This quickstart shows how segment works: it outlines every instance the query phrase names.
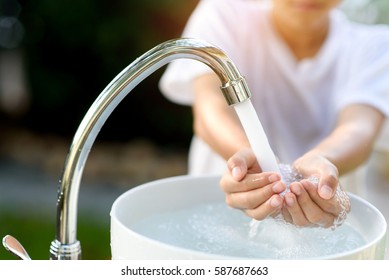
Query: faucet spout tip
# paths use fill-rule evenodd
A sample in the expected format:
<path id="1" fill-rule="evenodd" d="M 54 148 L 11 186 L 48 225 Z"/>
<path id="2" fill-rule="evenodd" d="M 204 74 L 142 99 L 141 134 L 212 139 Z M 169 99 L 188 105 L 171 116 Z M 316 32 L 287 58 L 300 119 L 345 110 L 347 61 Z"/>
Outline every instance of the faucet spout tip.
<path id="1" fill-rule="evenodd" d="M 237 104 L 243 102 L 247 100 L 251 97 L 251 93 L 247 84 L 244 78 L 240 77 L 239 79 L 230 81 L 224 85 L 221 86 L 221 89 L 226 100 L 228 104 L 228 105 L 232 105 Z"/>

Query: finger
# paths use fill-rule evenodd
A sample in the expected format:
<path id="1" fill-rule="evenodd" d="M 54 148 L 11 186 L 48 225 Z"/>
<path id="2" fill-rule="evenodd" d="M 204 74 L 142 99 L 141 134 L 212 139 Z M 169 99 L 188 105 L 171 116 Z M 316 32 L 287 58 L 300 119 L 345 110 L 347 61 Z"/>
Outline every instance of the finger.
<path id="1" fill-rule="evenodd" d="M 331 199 L 327 200 L 324 199 L 319 195 L 318 190 L 317 184 L 312 183 L 308 180 L 302 180 L 301 183 L 304 188 L 314 203 L 316 203 L 323 211 L 331 214 L 335 216 L 337 216 L 342 210 L 342 209 L 336 197 L 334 195 Z"/>
<path id="2" fill-rule="evenodd" d="M 285 221 L 292 224 L 294 223 L 292 217 L 287 208 L 287 206 L 283 207 L 282 206 L 281 213 Z M 285 202 L 285 198 L 284 196 L 284 200 Z"/>
<path id="3" fill-rule="evenodd" d="M 283 198 L 277 194 L 275 194 L 269 199 L 264 203 L 254 209 L 247 209 L 243 211 L 250 217 L 256 220 L 262 220 L 266 218 L 271 215 L 275 215 L 279 213 L 280 213 L 283 203 Z"/>
<path id="4" fill-rule="evenodd" d="M 297 198 L 294 193 L 288 192 L 290 193 L 286 193 L 284 197 L 285 201 L 286 208 L 289 214 L 290 220 L 292 220 L 292 223 L 298 226 L 308 226 L 310 223 L 306 217 L 305 216 L 297 201 Z"/>
<path id="5" fill-rule="evenodd" d="M 339 182 L 338 179 L 338 171 L 335 166 L 331 165 L 326 165 L 324 169 L 323 167 L 320 171 L 320 176 L 319 187 L 318 192 L 321 198 L 326 199 L 330 199 L 334 196 Z"/>
<path id="6" fill-rule="evenodd" d="M 261 188 L 257 188 L 249 191 L 239 192 L 230 193 L 226 195 L 226 204 L 233 208 L 246 209 L 254 209 L 265 203 L 268 200 L 275 194 L 273 190 L 273 185 L 268 185 Z"/>
<path id="7" fill-rule="evenodd" d="M 257 162 L 257 160 L 254 154 L 251 150 L 251 149 L 246 148 L 248 149 L 242 149 L 240 150 L 236 153 L 227 161 L 227 165 L 228 169 L 235 180 L 239 181 L 244 178 L 244 177 L 247 173 L 248 169 L 253 166 L 258 165 L 258 169 L 255 171 L 259 172 L 261 171 Z"/>
<path id="8" fill-rule="evenodd" d="M 334 220 L 334 215 L 324 212 L 311 198 L 301 183 L 293 183 L 290 187 L 291 191 L 296 195 L 297 201 L 305 217 L 311 224 L 318 225 L 324 227 L 328 227 L 332 225 Z"/>
<path id="9" fill-rule="evenodd" d="M 245 192 L 249 191 L 269 185 L 278 182 L 280 182 L 281 178 L 279 174 L 271 172 L 263 172 L 265 173 L 247 174 L 244 179 L 238 182 L 231 176 L 227 173 L 222 177 L 220 181 L 220 185 L 223 191 L 228 194 L 231 193 L 241 192 Z M 275 191 L 277 192 L 281 189 L 279 188 Z M 282 192 L 283 190 L 279 191 Z"/>

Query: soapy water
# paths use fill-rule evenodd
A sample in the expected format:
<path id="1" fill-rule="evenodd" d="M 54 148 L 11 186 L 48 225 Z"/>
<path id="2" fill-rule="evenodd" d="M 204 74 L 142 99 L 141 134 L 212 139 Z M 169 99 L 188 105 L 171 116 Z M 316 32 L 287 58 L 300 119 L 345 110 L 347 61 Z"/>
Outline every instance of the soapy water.
<path id="1" fill-rule="evenodd" d="M 309 228 L 297 227 L 280 219 L 269 218 L 262 221 L 256 221 L 249 218 L 240 211 L 230 208 L 224 203 L 212 203 L 200 205 L 182 210 L 155 214 L 137 222 L 131 226 L 134 231 L 142 235 L 161 242 L 183 248 L 212 254 L 228 256 L 236 258 L 277 259 L 304 259 L 319 258 L 352 250 L 365 244 L 364 237 L 346 222 L 334 230 L 322 228 Z"/>

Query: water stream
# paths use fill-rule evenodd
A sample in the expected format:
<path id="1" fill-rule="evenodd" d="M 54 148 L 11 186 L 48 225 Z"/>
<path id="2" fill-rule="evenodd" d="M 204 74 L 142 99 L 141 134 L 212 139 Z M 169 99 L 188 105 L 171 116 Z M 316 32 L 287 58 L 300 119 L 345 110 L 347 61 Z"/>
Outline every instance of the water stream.
<path id="1" fill-rule="evenodd" d="M 252 149 L 261 167 L 263 172 L 269 171 L 280 172 L 277 162 L 277 160 L 272 150 L 265 132 L 262 125 L 250 100 L 246 100 L 246 101 L 236 104 L 233 106 L 237 114 L 244 129 Z"/>

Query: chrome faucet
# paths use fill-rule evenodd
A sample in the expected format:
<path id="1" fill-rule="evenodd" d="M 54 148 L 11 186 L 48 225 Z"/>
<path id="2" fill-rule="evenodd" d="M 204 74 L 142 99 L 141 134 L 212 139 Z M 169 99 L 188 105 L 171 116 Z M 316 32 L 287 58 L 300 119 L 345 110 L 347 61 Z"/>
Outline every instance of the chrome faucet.
<path id="1" fill-rule="evenodd" d="M 89 153 L 97 135 L 110 114 L 129 92 L 148 76 L 161 67 L 175 59 L 186 58 L 197 60 L 206 64 L 217 74 L 221 82 L 221 90 L 229 106 L 250 99 L 251 94 L 245 81 L 233 63 L 224 52 L 204 41 L 192 39 L 174 39 L 161 44 L 152 49 L 137 59 L 115 77 L 111 83 L 106 87 L 91 106 L 81 123 L 75 135 L 66 160 L 58 192 L 57 209 L 57 227 L 56 238 L 50 245 L 50 258 L 57 260 L 66 260 L 81 259 L 81 246 L 77 238 L 77 208 L 80 183 L 84 167 Z"/>

